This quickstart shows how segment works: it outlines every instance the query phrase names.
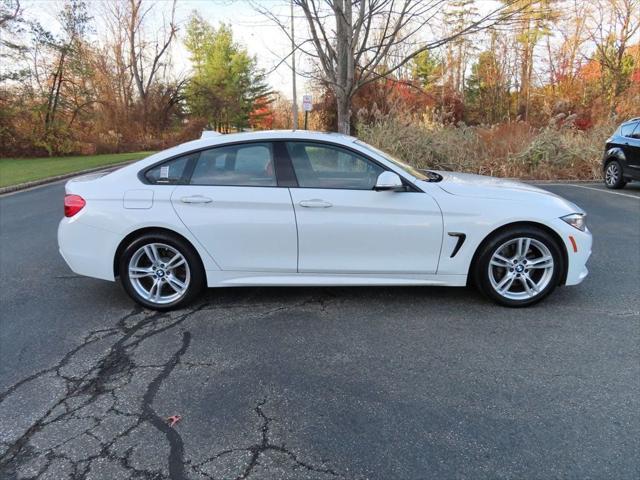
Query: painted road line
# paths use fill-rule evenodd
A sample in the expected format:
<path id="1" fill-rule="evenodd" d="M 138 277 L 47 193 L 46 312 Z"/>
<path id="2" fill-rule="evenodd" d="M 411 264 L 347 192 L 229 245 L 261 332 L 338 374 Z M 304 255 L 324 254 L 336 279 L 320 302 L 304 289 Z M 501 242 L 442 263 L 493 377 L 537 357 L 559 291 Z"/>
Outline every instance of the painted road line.
<path id="1" fill-rule="evenodd" d="M 577 188 L 581 188 L 606 193 L 622 196 L 635 199 L 640 201 L 640 196 L 607 190 L 599 188 L 591 187 L 582 185 L 578 185 L 566 183 L 549 183 L 545 184 L 538 184 L 542 187 L 547 186 L 568 186 Z"/>

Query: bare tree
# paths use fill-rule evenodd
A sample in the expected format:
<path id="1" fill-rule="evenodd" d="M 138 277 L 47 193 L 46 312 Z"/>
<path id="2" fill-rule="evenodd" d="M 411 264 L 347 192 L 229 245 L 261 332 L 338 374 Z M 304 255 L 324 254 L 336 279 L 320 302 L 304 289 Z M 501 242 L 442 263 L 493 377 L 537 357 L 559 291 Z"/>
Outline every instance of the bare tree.
<path id="1" fill-rule="evenodd" d="M 478 31 L 510 18 L 522 8 L 523 1 L 507 1 L 497 5 L 493 9 L 451 32 L 429 40 L 424 40 L 424 33 L 435 20 L 440 20 L 449 0 L 291 0 L 303 13 L 308 29 L 308 38 L 296 43 L 298 49 L 316 60 L 320 74 L 318 78 L 327 84 L 335 95 L 338 120 L 338 130 L 343 133 L 350 133 L 350 109 L 351 101 L 357 91 L 365 85 L 380 78 L 391 74 L 405 65 L 421 52 L 437 48 L 471 33 Z M 287 23 L 271 11 L 256 5 L 257 10 L 273 20 L 287 34 Z M 313 49 L 304 50 L 309 42 Z M 406 48 L 397 49 L 398 44 Z M 406 52 L 397 56 L 398 51 Z"/>
<path id="2" fill-rule="evenodd" d="M 148 3 L 143 0 L 128 0 L 125 12 L 127 44 L 129 52 L 129 65 L 143 109 L 144 124 L 146 124 L 148 106 L 147 102 L 150 90 L 154 84 L 154 81 L 161 70 L 167 66 L 163 61 L 171 44 L 176 37 L 178 29 L 175 19 L 176 0 L 173 0 L 169 19 L 164 21 L 160 33 L 154 41 L 149 41 L 143 31 L 145 19 L 153 7 L 154 3 Z"/>
<path id="3" fill-rule="evenodd" d="M 104 32 L 103 47 L 104 52 L 101 58 L 101 70 L 106 73 L 113 69 L 116 75 L 107 75 L 116 81 L 108 87 L 114 90 L 112 97 L 117 105 L 117 110 L 122 112 L 124 117 L 119 120 L 126 124 L 129 120 L 128 116 L 133 98 L 134 81 L 129 62 L 127 43 L 128 36 L 127 5 L 120 1 L 113 1 L 102 4 L 106 27 Z"/>
<path id="4" fill-rule="evenodd" d="M 609 97 L 612 114 L 615 110 L 615 98 L 625 89 L 628 48 L 640 31 L 640 0 L 596 0 L 595 6 L 592 17 L 592 24 L 589 35 L 596 47 L 597 58 L 603 71 L 609 74 L 608 76 L 602 75 L 603 90 Z"/>
<path id="5" fill-rule="evenodd" d="M 546 46 L 549 82 L 551 88 L 555 90 L 561 81 L 571 83 L 576 79 L 585 53 L 583 51 L 587 36 L 585 31 L 588 6 L 577 0 L 565 2 L 559 6 L 566 12 L 563 16 L 559 16 L 554 23 L 554 34 L 559 38 L 559 42 L 552 43 L 551 36 L 547 36 L 545 46 Z"/>
<path id="6" fill-rule="evenodd" d="M 14 76 L 15 72 L 13 68 L 8 68 L 7 65 L 19 63 L 24 53 L 24 48 L 19 39 L 19 33 L 21 25 L 25 21 L 22 15 L 23 11 L 19 0 L 0 0 L 0 63 L 3 67 L 0 71 L 0 81 Z"/>
<path id="7" fill-rule="evenodd" d="M 66 85 L 73 83 L 69 76 L 69 72 L 76 58 L 80 57 L 79 53 L 82 48 L 83 38 L 89 27 L 91 18 L 88 12 L 86 3 L 82 0 L 73 0 L 63 6 L 58 15 L 58 19 L 62 33 L 58 38 L 39 24 L 32 25 L 36 43 L 45 48 L 55 56 L 55 61 L 50 64 L 45 63 L 44 67 L 47 80 L 45 86 L 47 92 L 46 96 L 47 100 L 44 119 L 44 130 L 48 133 L 54 129 L 61 104 L 64 99 L 63 89 Z"/>
<path id="8" fill-rule="evenodd" d="M 19 0 L 2 0 L 0 3 L 0 27 L 2 27 L 8 23 L 16 20 L 21 12 L 21 6 Z"/>
<path id="9" fill-rule="evenodd" d="M 171 15 L 168 25 L 164 26 L 163 38 L 153 42 L 146 42 L 141 32 L 144 20 L 147 15 L 153 7 L 153 4 L 143 9 L 143 0 L 129 0 L 129 7 L 128 40 L 131 66 L 140 98 L 146 98 L 155 76 L 162 66 L 161 60 L 175 37 L 177 32 L 177 26 L 175 22 L 175 14 L 176 0 L 172 1 Z"/>

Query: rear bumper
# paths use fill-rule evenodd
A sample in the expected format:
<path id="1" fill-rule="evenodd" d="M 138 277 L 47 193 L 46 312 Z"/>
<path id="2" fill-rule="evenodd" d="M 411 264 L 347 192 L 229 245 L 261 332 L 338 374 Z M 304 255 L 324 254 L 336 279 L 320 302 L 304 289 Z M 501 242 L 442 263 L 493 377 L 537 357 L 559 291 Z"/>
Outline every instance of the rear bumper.
<path id="1" fill-rule="evenodd" d="M 73 272 L 85 276 L 114 281 L 113 259 L 117 248 L 121 239 L 120 235 L 98 228 L 84 224 L 80 221 L 81 217 L 63 218 L 58 226 L 58 242 L 60 254 Z"/>

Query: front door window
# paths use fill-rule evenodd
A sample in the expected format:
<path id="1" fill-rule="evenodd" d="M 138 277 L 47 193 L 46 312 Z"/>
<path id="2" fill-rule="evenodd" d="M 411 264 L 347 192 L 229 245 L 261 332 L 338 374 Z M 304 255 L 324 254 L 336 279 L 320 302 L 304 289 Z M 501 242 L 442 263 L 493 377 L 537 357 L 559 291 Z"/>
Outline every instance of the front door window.
<path id="1" fill-rule="evenodd" d="M 300 188 L 308 188 L 367 190 L 373 190 L 379 175 L 384 171 L 382 167 L 359 155 L 348 150 L 331 145 L 308 142 L 288 142 L 287 147 Z"/>

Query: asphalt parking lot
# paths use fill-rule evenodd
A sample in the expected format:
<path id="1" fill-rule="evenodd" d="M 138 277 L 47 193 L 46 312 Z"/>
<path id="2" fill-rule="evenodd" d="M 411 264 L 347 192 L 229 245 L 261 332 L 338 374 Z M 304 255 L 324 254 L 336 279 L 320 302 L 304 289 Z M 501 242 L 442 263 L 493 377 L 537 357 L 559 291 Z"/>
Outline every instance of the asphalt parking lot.
<path id="1" fill-rule="evenodd" d="M 0 198 L 0 478 L 287 479 L 508 479 L 515 478 L 638 479 L 640 470 L 640 187 L 637 183 L 615 193 L 595 184 L 543 185 L 586 209 L 595 241 L 589 276 L 579 287 L 563 288 L 537 307 L 514 310 L 491 305 L 472 290 L 433 288 L 256 288 L 209 290 L 192 309 L 162 315 L 137 308 L 117 284 L 75 276 L 57 253 L 56 228 L 62 213 L 63 184 L 56 184 Z M 178 414 L 182 419 L 172 428 L 165 419 Z"/>

